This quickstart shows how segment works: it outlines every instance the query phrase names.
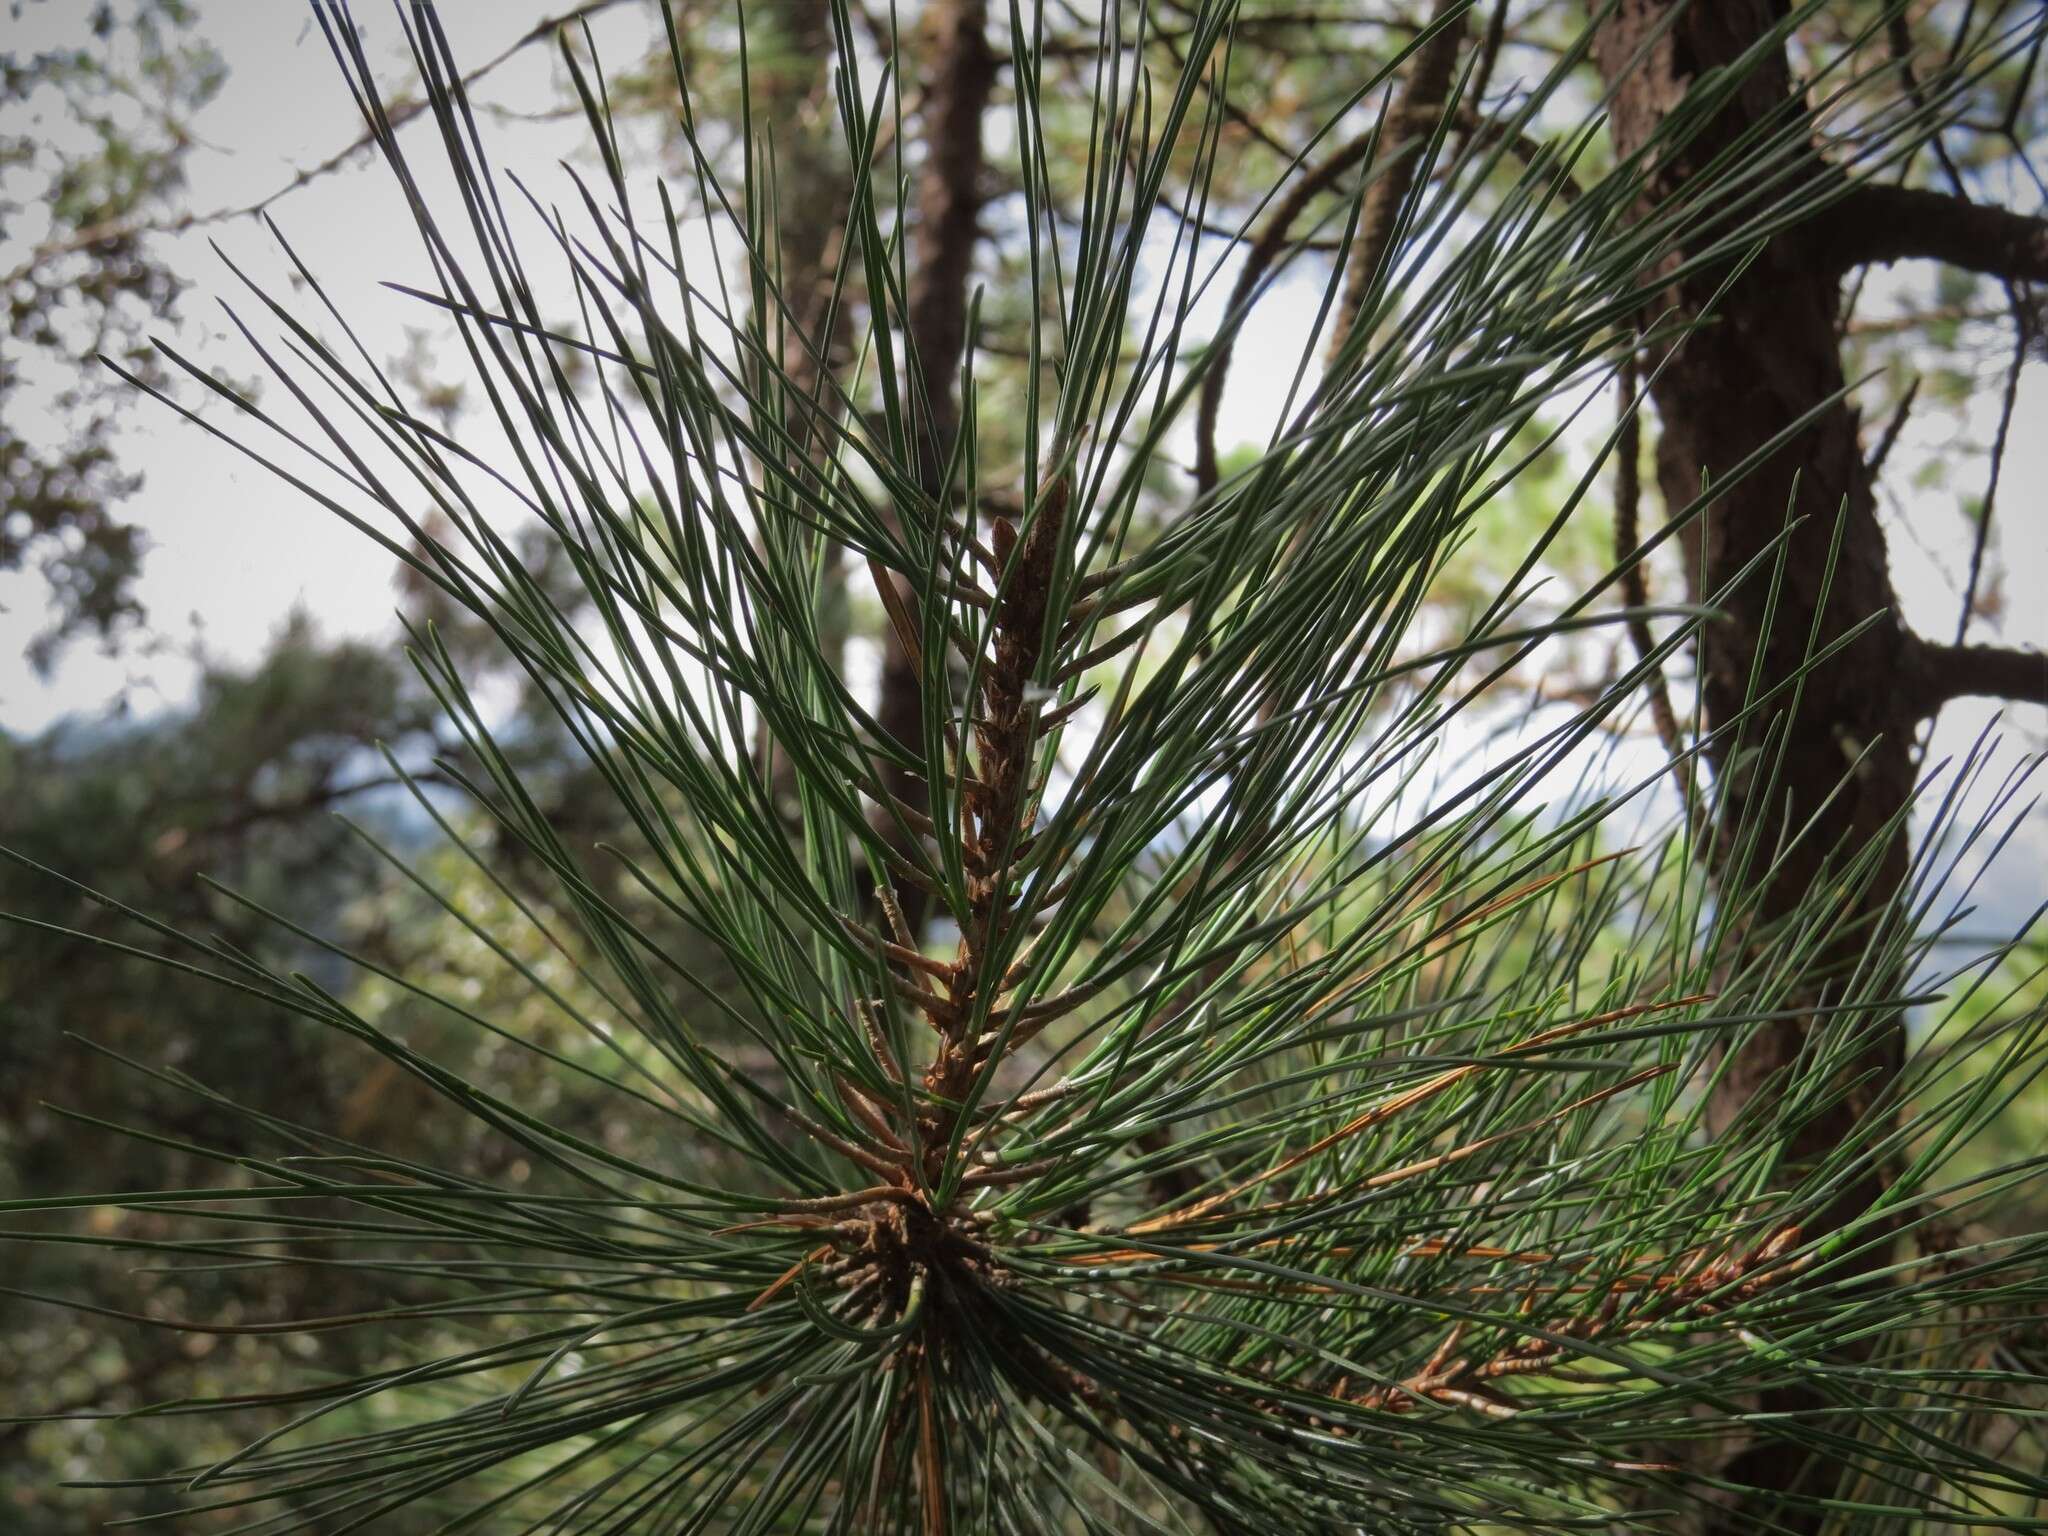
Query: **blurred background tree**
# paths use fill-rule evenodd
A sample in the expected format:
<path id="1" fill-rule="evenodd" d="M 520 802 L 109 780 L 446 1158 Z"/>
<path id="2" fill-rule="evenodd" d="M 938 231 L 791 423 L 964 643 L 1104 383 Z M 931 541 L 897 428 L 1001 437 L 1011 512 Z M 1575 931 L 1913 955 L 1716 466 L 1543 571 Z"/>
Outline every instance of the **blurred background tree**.
<path id="1" fill-rule="evenodd" d="M 133 592 L 144 540 L 123 509 L 140 482 L 121 462 L 115 425 L 124 399 L 105 375 L 74 360 L 104 350 L 150 368 L 143 336 L 150 324 L 173 314 L 186 283 L 152 252 L 152 235 L 177 223 L 191 118 L 219 92 L 227 76 L 220 56 L 193 27 L 193 12 L 182 0 L 113 1 L 70 8 L 77 36 L 65 46 L 0 50 L 0 93 L 10 106 L 0 138 L 0 223 L 14 257 L 6 282 L 9 346 L 0 349 L 0 571 L 34 563 L 51 586 L 54 619 L 34 641 L 37 663 L 44 666 L 58 645 L 85 632 L 113 642 L 142 617 Z M 19 28 L 25 5 L 13 0 L 9 14 Z"/>

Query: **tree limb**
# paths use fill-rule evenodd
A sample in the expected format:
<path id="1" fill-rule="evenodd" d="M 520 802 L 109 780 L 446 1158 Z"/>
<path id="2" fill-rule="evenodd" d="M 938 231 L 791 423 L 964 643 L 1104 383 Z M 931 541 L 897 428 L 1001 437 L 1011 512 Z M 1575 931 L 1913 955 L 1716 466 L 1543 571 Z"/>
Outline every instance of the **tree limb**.
<path id="1" fill-rule="evenodd" d="M 1368 189 L 1357 227 L 1342 295 L 1329 335 L 1328 356 L 1333 363 L 1345 348 L 1394 241 L 1396 222 L 1414 186 L 1419 156 L 1398 138 L 1388 145 L 1391 155 L 1385 173 Z M 1436 0 L 1429 20 L 1440 29 L 1418 49 L 1395 104 L 1395 124 L 1403 140 L 1435 117 L 1450 94 L 1464 37 L 1465 17 L 1458 0 Z"/>
<path id="2" fill-rule="evenodd" d="M 1983 567 L 1999 493 L 2020 380 L 2034 338 L 2023 295 L 2010 283 L 2006 285 L 2014 323 L 2013 349 L 2001 398 L 2000 414 L 1991 447 L 1985 489 L 1976 515 L 1968 572 L 1958 614 L 1954 643 L 1961 646 L 1976 608 Z"/>
<path id="3" fill-rule="evenodd" d="M 1843 198 L 1813 226 L 1817 257 L 1838 274 L 1860 265 L 1918 258 L 1933 259 L 1958 268 L 2016 280 L 2048 281 L 2048 221 L 1929 189 L 1863 184 Z"/>
<path id="4" fill-rule="evenodd" d="M 948 0 L 925 6 L 921 23 L 927 47 L 921 59 L 925 90 L 921 112 L 926 155 L 914 185 L 915 265 L 909 276 L 902 321 L 912 363 L 907 380 L 915 408 L 916 473 L 936 516 L 945 516 L 946 468 L 962 423 L 957 377 L 967 342 L 969 287 L 980 228 L 984 167 L 983 120 L 997 74 L 997 61 L 986 44 L 987 0 Z M 885 634 L 878 723 L 914 763 L 925 760 L 924 679 L 903 623 L 892 622 Z M 889 796 L 921 815 L 930 808 L 923 774 L 891 758 L 881 766 Z M 897 882 L 896 896 L 912 935 L 921 932 L 930 902 L 918 881 Z M 919 599 L 903 578 L 877 569 L 874 573 L 893 616 L 914 611 Z M 894 821 L 877 828 L 906 865 L 916 850 L 906 846 Z"/>
<path id="5" fill-rule="evenodd" d="M 1916 706 L 1922 719 L 1933 714 L 1947 701 L 1964 697 L 1988 697 L 2048 705 L 2048 653 L 1988 645 L 1949 645 L 1921 642 L 1917 648 Z"/>
<path id="6" fill-rule="evenodd" d="M 1251 247 L 1229 297 L 1227 313 L 1236 314 L 1247 304 L 1272 265 L 1288 245 L 1290 228 L 1316 194 L 1326 189 L 1337 177 L 1363 159 L 1373 146 L 1377 134 L 1369 131 L 1344 143 L 1298 181 L 1276 207 Z M 1237 336 L 1228 331 L 1215 345 L 1215 354 L 1203 379 L 1197 408 L 1195 481 L 1198 495 L 1205 495 L 1216 487 L 1219 476 L 1216 434 L 1223 388 Z"/>
<path id="7" fill-rule="evenodd" d="M 1618 379 L 1620 430 L 1615 453 L 1614 550 L 1617 563 L 1623 564 L 1621 582 L 1624 605 L 1632 612 L 1625 625 L 1639 660 L 1649 669 L 1645 684 L 1653 724 L 1670 764 L 1673 780 L 1683 803 L 1690 807 L 1693 800 L 1684 743 L 1661 666 L 1656 663 L 1655 639 L 1642 612 L 1649 604 L 1645 566 L 1638 552 L 1641 491 L 1641 402 L 1637 401 L 1638 373 L 1634 352 L 1625 359 Z"/>
<path id="8" fill-rule="evenodd" d="M 1305 172 L 1284 198 L 1277 202 L 1260 232 L 1250 240 L 1247 256 L 1229 297 L 1226 314 L 1237 315 L 1244 309 L 1276 261 L 1290 249 L 1314 249 L 1312 242 L 1292 240 L 1290 229 L 1316 195 L 1328 190 L 1339 176 L 1361 162 L 1382 141 L 1382 131 L 1375 128 L 1341 144 L 1313 169 Z M 1195 427 L 1196 447 L 1194 475 L 1198 497 L 1212 491 L 1219 481 L 1217 430 L 1223 388 L 1237 337 L 1231 331 L 1218 340 L 1200 390 Z M 1544 163 L 1552 153 L 1535 137 L 1474 112 L 1470 107 L 1459 107 L 1455 125 L 1480 145 L 1501 143 L 1524 167 Z M 1561 172 L 1555 190 L 1565 202 L 1581 196 L 1580 185 Z M 1438 109 L 1432 107 L 1409 123 L 1426 132 L 1433 127 Z M 1396 136 L 1385 141 L 1398 144 Z"/>

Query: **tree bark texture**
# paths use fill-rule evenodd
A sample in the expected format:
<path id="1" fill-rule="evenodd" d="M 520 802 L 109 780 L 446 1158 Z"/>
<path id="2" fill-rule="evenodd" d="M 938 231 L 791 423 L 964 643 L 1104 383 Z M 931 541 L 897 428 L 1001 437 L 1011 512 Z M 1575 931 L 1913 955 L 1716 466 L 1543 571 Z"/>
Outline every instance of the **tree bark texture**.
<path id="1" fill-rule="evenodd" d="M 1707 753 L 1730 816 L 1763 821 L 1766 850 L 1785 832 L 1807 829 L 1766 878 L 1760 861 L 1746 874 L 1762 925 L 1793 912 L 1828 864 L 1850 850 L 1875 848 L 1878 867 L 1856 914 L 1865 920 L 1823 957 L 1824 966 L 1847 967 L 1902 885 L 1910 857 L 1902 817 L 1915 783 L 1912 743 L 1922 710 L 1902 680 L 1916 669 L 1918 644 L 1896 617 L 1885 544 L 1853 407 L 1835 398 L 1845 385 L 1837 335 L 1842 265 L 1823 216 L 1775 238 L 1718 304 L 1710 302 L 1728 274 L 1711 270 L 1674 283 L 1668 270 L 1646 276 L 1646 313 L 1708 322 L 1647 363 L 1659 368 L 1652 391 L 1659 422 L 1655 473 L 1665 504 L 1675 512 L 1808 412 L 1817 413 L 1765 466 L 1733 486 L 1684 537 L 1691 597 L 1713 598 L 1796 519 L 1774 615 L 1768 578 L 1744 582 L 1703 635 L 1699 671 L 1707 728 L 1729 723 L 1750 699 L 1752 666 L 1763 690 L 1794 679 L 1810 654 L 1877 614 L 1871 627 L 1777 704 L 1786 746 L 1779 776 L 1768 784 L 1746 776 L 1725 736 L 1711 740 Z M 1611 129 L 1623 155 L 1650 143 L 1702 72 L 1733 64 L 1785 17 L 1783 0 L 1624 0 L 1597 38 L 1596 58 L 1613 91 Z M 1740 1448 L 1719 1473 L 1758 1491 L 1709 1521 L 1712 1530 L 1752 1530 L 1760 1513 L 1799 1531 L 1808 1517 L 1776 1508 L 1783 1493 L 1829 1494 L 1833 1470 L 1788 1441 L 1760 1440 Z M 1903 1065 L 1903 1020 L 1874 1017 L 1857 1064 L 1865 1079 L 1795 1131 L 1785 1152 L 1792 1172 L 1845 1142 L 1872 1113 Z M 1794 88 L 1783 50 L 1775 50 L 1706 132 L 1655 165 L 1650 199 L 1673 195 L 1746 129 L 1785 110 Z M 1810 1024 L 1793 1020 L 1765 1027 L 1727 1062 L 1708 1105 L 1708 1128 L 1718 1136 L 1793 1071 Z M 1875 1172 L 1854 1183 L 1808 1226 L 1809 1235 L 1839 1227 L 1877 1199 L 1883 1182 Z M 1713 854 L 1724 888 L 1743 877 L 1723 840 Z M 1818 1405 L 1787 1393 L 1762 1409 L 1812 1413 Z M 1828 572 L 1839 517 L 1839 558 Z M 1828 175 L 1815 155 L 1815 187 Z"/>

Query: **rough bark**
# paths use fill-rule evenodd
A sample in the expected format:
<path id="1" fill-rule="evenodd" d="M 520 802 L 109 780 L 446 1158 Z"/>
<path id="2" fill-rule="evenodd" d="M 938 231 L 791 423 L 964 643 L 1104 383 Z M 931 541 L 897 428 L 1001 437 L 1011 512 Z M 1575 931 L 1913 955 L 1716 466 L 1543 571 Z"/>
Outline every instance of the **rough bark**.
<path id="1" fill-rule="evenodd" d="M 1776 616 L 1766 623 L 1767 586 L 1755 580 L 1734 591 L 1706 640 L 1700 673 L 1709 728 L 1735 718 L 1749 697 L 1752 662 L 1761 654 L 1761 684 L 1767 688 L 1796 676 L 1814 639 L 1823 647 L 1876 614 L 1876 622 L 1837 657 L 1809 672 L 1796 703 L 1786 700 L 1788 748 L 1772 821 L 1818 820 L 1761 890 L 1764 921 L 1793 911 L 1837 850 L 1881 845 L 1883 864 L 1867 900 L 1874 911 L 1895 893 L 1907 867 L 1906 836 L 1892 821 L 1911 795 L 1913 733 L 1923 711 L 1915 690 L 1873 683 L 1913 674 L 1922 648 L 1896 617 L 1884 536 L 1852 406 L 1827 402 L 1845 387 L 1836 327 L 1840 303 L 1838 270 L 1819 256 L 1827 236 L 1815 225 L 1778 236 L 1700 327 L 1662 358 L 1652 394 L 1658 411 L 1657 478 L 1667 506 L 1681 507 L 1800 417 L 1818 412 L 1764 467 L 1724 493 L 1686 544 L 1689 587 L 1696 600 L 1718 593 L 1795 519 Z M 1731 64 L 1783 15 L 1782 0 L 1732 0 L 1708 7 L 1675 0 L 1626 0 L 1601 36 L 1597 57 L 1616 85 L 1613 130 L 1624 153 L 1649 141 L 1701 71 Z M 1674 193 L 1706 158 L 1791 95 L 1790 76 L 1781 55 L 1757 70 L 1741 98 L 1706 135 L 1660 165 L 1652 196 Z M 1691 319 L 1703 317 L 1724 273 L 1709 271 L 1657 290 L 1649 306 Z M 1721 1090 L 1726 1110 L 1737 1110 L 1762 1080 L 1746 1068 Z M 1724 776 L 1731 767 L 1726 739 L 1710 746 L 1709 759 Z M 1632 72 L 1619 74 L 1646 36 L 1665 29 Z M 1758 786 L 1728 786 L 1737 812 Z M 1830 577 L 1828 552 L 1842 522 L 1839 558 Z M 1798 1024 L 1779 1031 L 1787 1045 L 1797 1044 Z"/>
<path id="2" fill-rule="evenodd" d="M 1700 327 L 1658 363 L 1656 479 L 1668 507 L 1679 508 L 1809 411 L 1818 413 L 1768 464 L 1726 492 L 1687 543 L 1688 581 L 1696 600 L 1719 592 L 1795 518 L 1777 611 L 1767 622 L 1768 585 L 1754 580 L 1737 589 L 1704 639 L 1699 671 L 1708 728 L 1732 721 L 1749 699 L 1753 663 L 1766 689 L 1797 676 L 1814 638 L 1822 647 L 1877 614 L 1876 622 L 1841 654 L 1809 673 L 1796 699 L 1783 702 L 1786 748 L 1780 777 L 1768 786 L 1743 781 L 1724 737 L 1707 752 L 1730 813 L 1777 830 L 1812 825 L 1765 880 L 1748 875 L 1763 925 L 1794 911 L 1842 851 L 1874 847 L 1879 862 L 1857 914 L 1875 924 L 1887 910 L 1909 867 L 1901 813 L 1914 786 L 1912 743 L 1920 712 L 1910 690 L 1884 684 L 1911 671 L 1918 644 L 1895 618 L 1885 541 L 1852 407 L 1828 401 L 1845 386 L 1837 339 L 1841 269 L 1819 224 L 1777 237 Z M 1731 65 L 1784 17 L 1783 0 L 1624 0 L 1599 37 L 1595 57 L 1614 90 L 1612 132 L 1624 154 L 1651 142 L 1702 72 Z M 1843 1144 L 1872 1113 L 1903 1064 L 1903 1023 L 1895 1016 L 1873 1019 L 1858 1066 L 1866 1078 L 1793 1133 L 1786 1152 L 1791 1171 Z M 1784 1492 L 1829 1493 L 1830 1469 L 1786 1441 L 1760 1440 L 1739 1450 L 1720 1473 L 1759 1492 L 1716 1518 L 1715 1529 L 1752 1529 L 1761 1510 L 1798 1530 L 1805 1516 L 1773 1510 Z M 1649 196 L 1669 197 L 1747 128 L 1784 109 L 1794 87 L 1782 51 L 1757 66 L 1737 98 L 1699 138 L 1659 162 Z M 1810 1026 L 1796 1019 L 1763 1030 L 1730 1060 L 1708 1103 L 1708 1126 L 1718 1135 L 1786 1080 Z M 1725 272 L 1706 272 L 1674 284 L 1654 275 L 1646 311 L 1702 318 Z M 1881 1180 L 1868 1174 L 1811 1221 L 1808 1233 L 1840 1227 L 1879 1195 Z M 1848 964 L 1866 933 L 1852 928 L 1823 963 Z M 1723 883 L 1744 879 L 1723 843 L 1715 855 Z M 1763 1408 L 1798 1412 L 1816 1407 L 1789 1394 Z M 1841 517 L 1840 557 L 1829 580 L 1829 548 Z"/>
<path id="3" fill-rule="evenodd" d="M 994 83 L 997 60 L 986 44 L 987 0 L 931 0 L 922 23 L 930 52 L 922 120 L 924 158 L 915 186 L 916 265 L 909 278 L 906 323 L 921 375 L 923 402 L 919 467 L 927 493 L 935 494 L 960 419 L 956 376 L 965 342 L 969 278 L 978 235 L 984 153 L 982 121 Z"/>

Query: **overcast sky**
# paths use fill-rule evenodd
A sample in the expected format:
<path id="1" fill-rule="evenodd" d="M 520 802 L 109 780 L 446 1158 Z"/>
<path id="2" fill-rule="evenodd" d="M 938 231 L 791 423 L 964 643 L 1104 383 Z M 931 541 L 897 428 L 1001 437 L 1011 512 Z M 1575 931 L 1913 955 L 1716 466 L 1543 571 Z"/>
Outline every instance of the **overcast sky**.
<path id="1" fill-rule="evenodd" d="M 366 539 L 161 407 L 139 400 L 118 441 L 123 463 L 145 474 L 145 487 L 123 510 L 151 539 L 139 592 L 158 634 L 183 642 L 198 624 L 214 654 L 249 661 L 296 604 L 313 613 L 328 634 L 390 634 L 394 596 L 389 558 Z M 188 199 L 194 210 L 240 206 L 271 192 L 360 134 L 358 114 L 305 7 L 272 0 L 201 0 L 199 24 L 227 61 L 227 85 L 197 120 Z M 385 168 L 368 156 L 283 198 L 272 211 L 375 352 L 389 359 L 407 351 L 409 327 L 433 330 L 421 307 L 378 286 L 384 278 L 419 280 L 424 273 L 412 229 Z M 0 577 L 0 727 L 36 733 L 66 714 L 93 716 L 124 692 L 139 710 L 186 698 L 194 671 L 176 654 L 102 654 L 90 641 L 69 646 L 47 680 L 29 669 L 21 648 L 48 621 L 42 579 L 33 570 Z M 2000 508 L 1998 551 L 2006 602 L 1998 627 L 1978 625 L 1971 638 L 2048 646 L 2048 525 L 2040 501 L 2048 480 L 2048 366 L 2026 370 Z M 1894 576 L 1907 617 L 1925 633 L 1950 637 L 1968 544 L 1955 499 L 1976 484 L 1977 468 L 1944 488 L 1904 492 L 1891 543 Z M 187 353 L 245 376 L 256 370 L 212 301 L 239 288 L 207 243 L 215 238 L 238 263 L 285 292 L 281 259 L 257 224 L 244 218 L 166 242 L 166 259 L 190 282 L 179 339 Z M 1260 315 L 1261 345 L 1239 349 L 1220 433 L 1225 443 L 1260 434 L 1315 309 L 1314 278 L 1280 288 Z M 441 14 L 464 66 L 485 60 L 561 6 L 558 0 L 443 5 Z M 543 169 L 583 148 L 582 123 L 573 120 L 487 123 L 500 160 Z M 479 96 L 519 112 L 557 105 L 564 97 L 551 50 L 533 47 L 493 74 Z M 1913 427 L 1891 461 L 1887 486 L 1912 488 L 1920 465 L 1955 453 L 1952 422 L 1934 420 Z M 637 58 L 650 38 L 648 10 L 626 5 L 597 18 L 599 55 L 615 63 Z M 16 45 L 75 34 L 90 8 L 58 0 L 25 10 Z M 394 92 L 410 78 L 389 13 L 371 6 L 363 17 Z M 0 110 L 32 117 L 37 132 L 76 132 L 56 91 L 47 88 Z M 1965 702 L 1944 714 L 1936 754 L 1969 742 L 1997 706 Z M 2048 735 L 2041 709 L 2009 710 L 2009 752 L 2037 751 Z M 1987 441 L 1997 389 L 1985 387 L 1964 436 Z M 11 267 L 37 230 L 0 231 L 0 263 Z M 2036 855 L 2048 855 L 2048 814 L 2028 831 Z M 1926 280 L 1906 268 L 1878 280 L 1895 287 Z M 2039 889 L 2041 857 L 2032 857 L 2020 880 Z M 422 143 L 432 126 L 418 120 L 406 132 Z"/>
<path id="2" fill-rule="evenodd" d="M 252 660 L 296 603 L 311 611 L 329 633 L 390 633 L 395 596 L 390 558 L 368 540 L 156 403 L 140 399 L 124 420 L 118 446 L 123 465 L 143 472 L 144 488 L 121 509 L 151 540 L 139 592 L 157 632 L 183 642 L 197 617 L 212 652 Z M 198 25 L 228 63 L 228 82 L 193 124 L 201 145 L 190 154 L 188 205 L 197 211 L 246 206 L 361 136 L 362 121 L 307 6 L 276 0 L 202 0 Z M 439 334 L 423 306 L 379 287 L 386 278 L 419 282 L 425 274 L 418 242 L 386 167 L 366 153 L 345 168 L 293 192 L 270 211 L 382 362 L 408 351 L 408 328 Z M 102 655 L 91 640 L 70 645 L 48 680 L 34 675 L 21 649 L 47 621 L 45 582 L 33 570 L 0 576 L 0 726 L 35 733 L 66 713 L 95 713 L 127 687 L 138 710 L 187 696 L 194 668 L 177 656 Z M 268 234 L 252 219 L 239 219 L 161 242 L 167 264 L 189 282 L 176 335 L 184 354 L 247 379 L 259 368 L 217 304 L 225 298 L 247 317 L 254 305 L 208 241 L 277 293 L 291 297 L 284 264 Z M 457 58 L 479 63 L 562 7 L 556 0 L 496 0 L 441 7 Z M 564 97 L 550 49 L 528 48 L 489 77 L 483 99 L 519 109 L 559 106 Z M 584 146 L 581 121 L 495 122 L 490 130 L 505 160 L 547 167 Z M 77 39 L 90 7 L 66 0 L 29 6 L 11 42 L 32 50 L 41 39 Z M 650 38 L 647 9 L 627 5 L 598 16 L 592 26 L 604 55 L 637 59 Z M 365 7 L 372 59 L 386 59 L 393 95 L 409 90 L 410 70 L 389 9 Z M 53 87 L 0 110 L 33 117 L 36 132 L 77 132 Z M 36 231 L 0 230 L 0 265 L 12 266 Z M 428 145 L 433 125 L 420 118 L 404 131 L 412 144 Z"/>

